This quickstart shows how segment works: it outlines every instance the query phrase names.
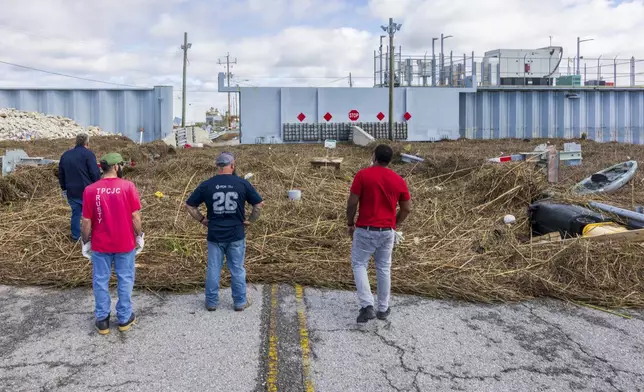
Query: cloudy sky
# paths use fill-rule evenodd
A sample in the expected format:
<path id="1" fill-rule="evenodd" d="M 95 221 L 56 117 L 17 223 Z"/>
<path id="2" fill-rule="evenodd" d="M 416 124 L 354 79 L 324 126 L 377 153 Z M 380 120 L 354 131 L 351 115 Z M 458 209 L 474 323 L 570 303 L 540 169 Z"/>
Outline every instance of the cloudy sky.
<path id="1" fill-rule="evenodd" d="M 553 45 L 564 46 L 564 57 L 575 57 L 577 35 L 595 40 L 581 44 L 583 57 L 611 59 L 602 63 L 603 72 L 612 74 L 612 57 L 644 59 L 644 0 L 296 0 L 0 0 L 0 62 L 0 87 L 84 87 L 115 88 L 119 86 L 55 75 L 6 64 L 10 63 L 81 78 L 135 86 L 174 85 L 175 115 L 180 115 L 183 33 L 188 32 L 190 41 L 187 96 L 189 121 L 203 121 L 205 109 L 211 106 L 226 109 L 226 94 L 217 94 L 217 73 L 226 69 L 217 63 L 229 52 L 237 61 L 232 70 L 234 83 L 243 86 L 348 86 L 348 74 L 352 74 L 354 87 L 370 87 L 373 83 L 373 52 L 379 46 L 380 26 L 391 17 L 404 26 L 396 36 L 396 45 L 402 45 L 403 54 L 423 55 L 431 49 L 432 38 L 444 33 L 455 36 L 445 41 L 446 49 L 460 55 L 473 52 L 480 57 L 485 51 L 500 48 L 535 48 L 547 46 L 552 35 Z M 638 62 L 638 82 L 644 85 L 644 65 Z M 623 75 L 617 83 L 628 84 L 628 75 Z"/>

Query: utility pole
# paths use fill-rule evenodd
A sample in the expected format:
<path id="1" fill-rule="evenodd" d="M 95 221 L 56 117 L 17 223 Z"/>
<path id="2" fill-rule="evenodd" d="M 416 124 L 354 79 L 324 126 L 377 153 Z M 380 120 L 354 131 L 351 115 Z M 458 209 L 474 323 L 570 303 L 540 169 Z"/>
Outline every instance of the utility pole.
<path id="1" fill-rule="evenodd" d="M 187 66 L 187 52 L 190 47 L 191 49 L 191 43 L 188 42 L 187 32 L 184 32 L 184 44 L 180 47 L 183 51 L 183 70 L 182 93 L 182 112 L 181 125 L 183 129 L 185 127 L 186 109 L 186 88 Z"/>
<path id="2" fill-rule="evenodd" d="M 394 46 L 394 36 L 395 32 L 400 30 L 402 24 L 397 24 L 393 22 L 393 18 L 389 18 L 389 22 L 388 26 L 382 25 L 381 27 L 389 36 L 389 85 L 389 105 L 388 128 L 389 138 L 392 142 L 394 139 L 394 134 L 393 130 L 394 122 L 394 71 L 395 67 L 394 62 L 395 51 Z"/>
<path id="3" fill-rule="evenodd" d="M 352 79 L 352 75 L 350 71 L 349 76 L 349 85 L 351 89 L 353 86 Z"/>
<path id="4" fill-rule="evenodd" d="M 227 87 L 230 87 L 230 79 L 231 75 L 230 70 L 230 64 L 234 64 L 238 63 L 236 57 L 232 62 L 230 59 L 230 55 L 231 54 L 227 53 L 226 60 L 226 69 L 227 83 Z M 231 103 L 230 92 L 228 92 L 228 118 L 227 122 L 228 124 L 228 128 L 230 131 L 231 123 Z M 218 62 L 220 65 L 224 65 L 223 64 L 220 59 Z"/>
<path id="5" fill-rule="evenodd" d="M 383 87 L 383 38 L 387 38 L 383 35 L 380 36 L 379 56 L 379 60 L 380 66 L 379 64 L 380 75 L 379 79 L 380 85 L 380 87 Z"/>

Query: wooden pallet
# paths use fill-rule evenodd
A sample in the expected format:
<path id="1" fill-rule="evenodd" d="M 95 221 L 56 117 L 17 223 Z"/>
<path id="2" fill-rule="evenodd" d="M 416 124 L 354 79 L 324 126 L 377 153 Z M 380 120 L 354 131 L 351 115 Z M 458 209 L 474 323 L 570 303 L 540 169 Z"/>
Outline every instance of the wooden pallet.
<path id="1" fill-rule="evenodd" d="M 326 167 L 331 166 L 335 168 L 337 170 L 339 170 L 343 161 L 343 158 L 333 158 L 319 157 L 315 157 L 317 158 L 312 158 L 310 162 L 312 166 L 317 168 L 322 167 Z"/>

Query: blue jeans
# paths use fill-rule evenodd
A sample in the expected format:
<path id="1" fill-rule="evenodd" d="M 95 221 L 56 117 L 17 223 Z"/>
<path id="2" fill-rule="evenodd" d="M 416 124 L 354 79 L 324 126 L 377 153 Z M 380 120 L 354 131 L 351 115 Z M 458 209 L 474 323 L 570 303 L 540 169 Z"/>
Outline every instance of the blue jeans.
<path id="1" fill-rule="evenodd" d="M 95 300 L 95 314 L 96 320 L 103 320 L 110 314 L 111 306 L 111 300 L 109 290 L 109 282 L 111 275 L 112 264 L 113 264 L 117 279 L 117 283 L 118 301 L 116 306 L 117 316 L 119 323 L 123 324 L 129 321 L 132 311 L 131 297 L 135 278 L 135 250 L 128 253 L 102 253 L 93 251 L 91 256 L 93 267 L 93 289 Z"/>
<path id="2" fill-rule="evenodd" d="M 82 205 L 82 199 L 78 199 L 74 198 L 75 199 L 68 199 L 68 203 L 72 211 L 70 223 L 71 229 L 71 233 L 72 239 L 76 241 L 80 238 L 81 232 L 81 227 Z"/>
<path id="3" fill-rule="evenodd" d="M 219 300 L 219 288 L 220 278 L 225 256 L 227 265 L 231 275 L 231 288 L 233 301 L 235 307 L 241 307 L 245 305 L 247 301 L 246 290 L 246 272 L 244 266 L 246 243 L 245 239 L 229 243 L 216 243 L 208 241 L 208 259 L 205 288 L 206 307 L 217 307 Z"/>

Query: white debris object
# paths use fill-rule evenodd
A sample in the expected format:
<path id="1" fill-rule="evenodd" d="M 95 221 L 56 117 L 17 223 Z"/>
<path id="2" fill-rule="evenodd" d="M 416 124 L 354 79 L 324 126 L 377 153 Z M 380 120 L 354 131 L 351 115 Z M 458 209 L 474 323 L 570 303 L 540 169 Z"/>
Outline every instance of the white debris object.
<path id="1" fill-rule="evenodd" d="M 297 201 L 301 200 L 301 190 L 289 190 L 288 192 L 288 196 L 289 200 L 293 201 Z"/>
<path id="2" fill-rule="evenodd" d="M 403 233 L 399 231 L 395 231 L 395 237 L 394 241 L 395 245 L 397 245 L 403 242 L 404 238 Z"/>
<path id="3" fill-rule="evenodd" d="M 515 216 L 511 215 L 507 214 L 509 215 L 505 215 L 503 219 L 504 223 L 508 225 L 513 224 L 517 221 L 516 220 Z"/>
<path id="4" fill-rule="evenodd" d="M 25 140 L 66 138 L 74 138 L 80 133 L 85 133 L 91 136 L 100 136 L 109 134 L 96 127 L 91 126 L 84 128 L 73 120 L 59 116 L 47 115 L 36 112 L 30 112 L 18 110 L 11 108 L 0 108 L 0 140 L 14 140 L 18 141 Z"/>
<path id="5" fill-rule="evenodd" d="M 248 173 L 243 177 L 245 180 L 249 180 L 252 176 L 253 178 L 253 173 Z"/>

